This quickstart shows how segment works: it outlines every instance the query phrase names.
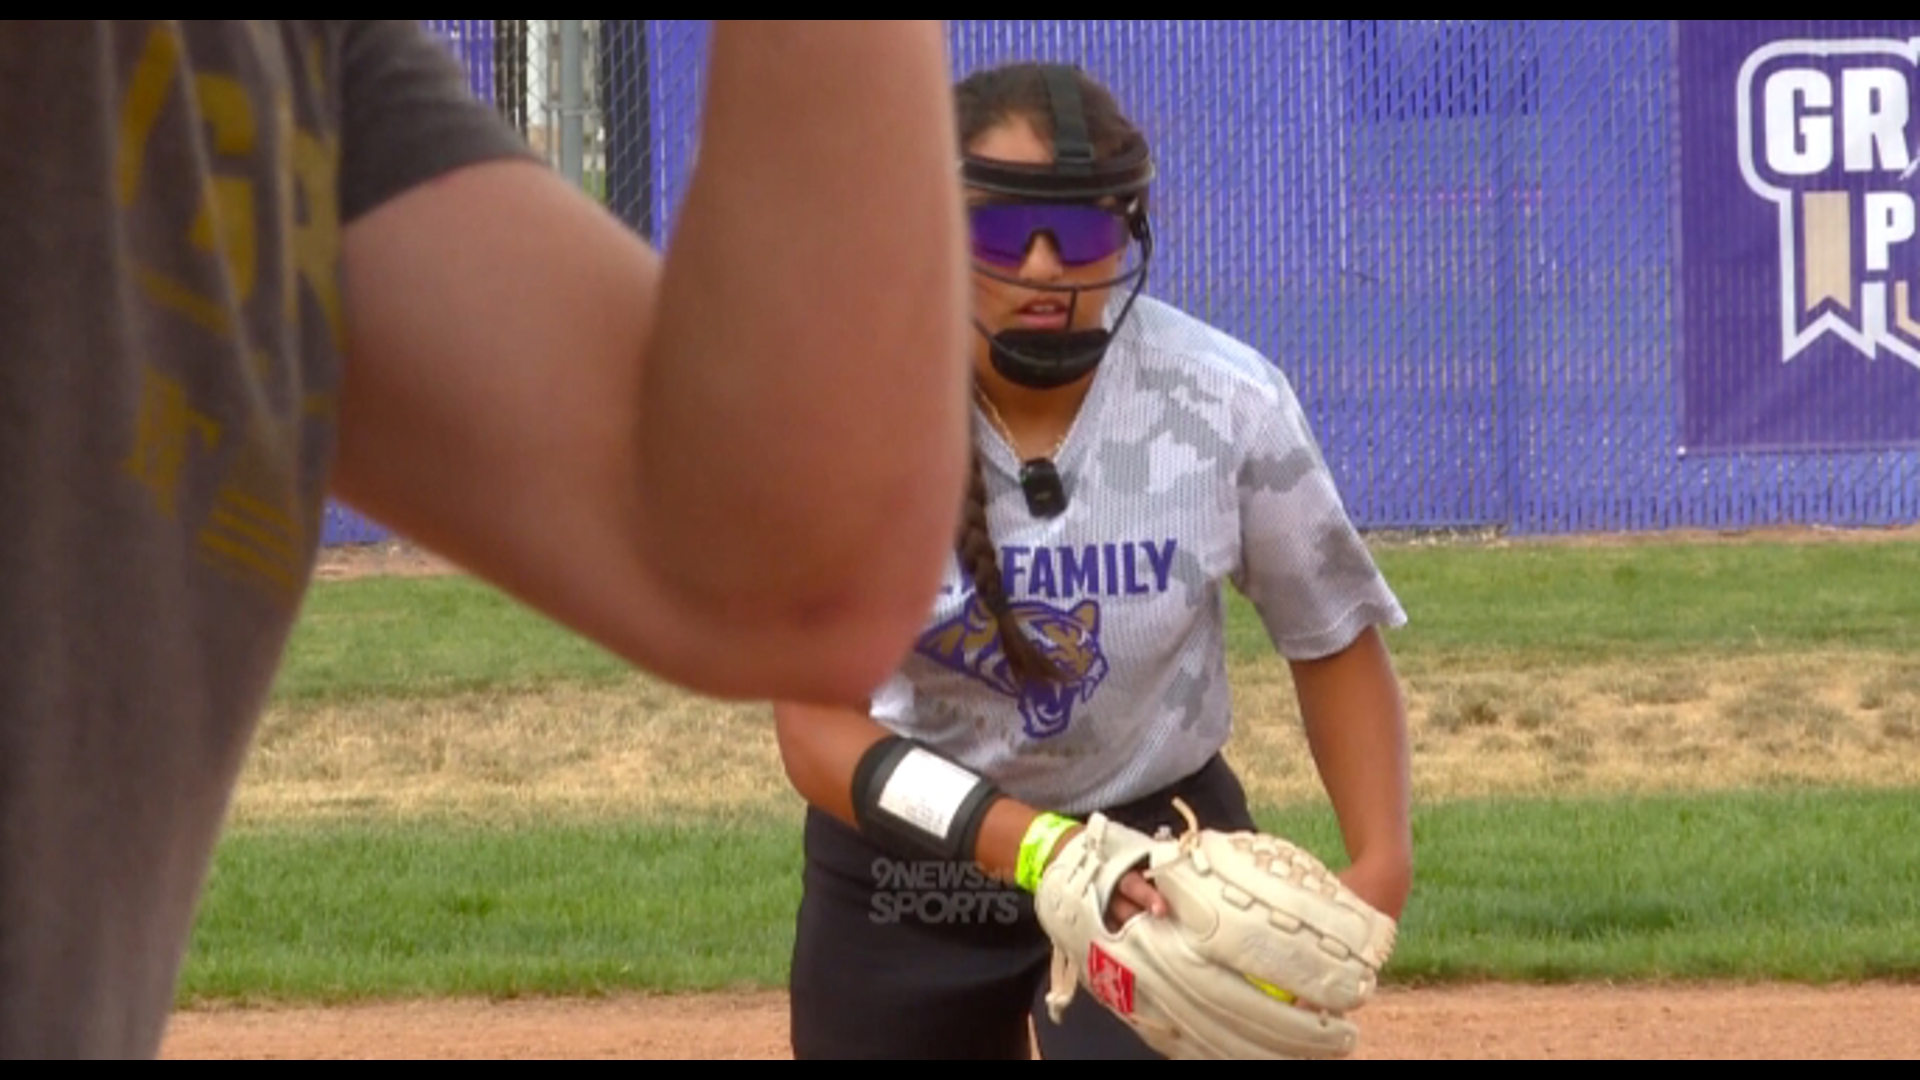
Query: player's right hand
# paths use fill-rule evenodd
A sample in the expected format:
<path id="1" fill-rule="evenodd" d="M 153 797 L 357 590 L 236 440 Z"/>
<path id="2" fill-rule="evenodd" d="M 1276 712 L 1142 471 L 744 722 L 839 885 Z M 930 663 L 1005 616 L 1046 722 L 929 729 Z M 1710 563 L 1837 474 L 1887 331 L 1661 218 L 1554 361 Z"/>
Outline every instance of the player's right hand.
<path id="1" fill-rule="evenodd" d="M 1158 916 L 1165 916 L 1168 912 L 1167 901 L 1147 880 L 1141 872 L 1136 870 L 1128 873 L 1122 878 L 1108 907 L 1108 928 L 1116 932 L 1130 919 L 1143 912 Z"/>
<path id="2" fill-rule="evenodd" d="M 1165 916 L 1169 910 L 1165 898 L 1151 885 L 1140 871 L 1134 870 L 1122 877 L 1108 906 L 1107 925 L 1109 930 L 1117 932 L 1128 920 L 1142 913 L 1149 913 L 1155 916 Z M 1084 830 L 1084 826 L 1078 826 L 1064 834 L 1054 849 L 1054 858 L 1076 834 Z"/>

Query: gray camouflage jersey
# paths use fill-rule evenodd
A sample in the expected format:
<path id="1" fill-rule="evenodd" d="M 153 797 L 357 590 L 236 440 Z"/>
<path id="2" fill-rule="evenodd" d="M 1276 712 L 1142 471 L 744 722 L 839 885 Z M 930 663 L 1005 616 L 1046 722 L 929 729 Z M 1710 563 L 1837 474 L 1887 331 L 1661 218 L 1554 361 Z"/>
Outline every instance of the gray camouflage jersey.
<path id="1" fill-rule="evenodd" d="M 1224 646 L 1224 583 L 1231 582 L 1256 606 L 1273 644 L 1285 658 L 1315 658 L 1341 651 L 1368 625 L 1403 626 L 1406 616 L 1351 523 L 1290 384 L 1276 367 L 1246 345 L 1165 304 L 1142 297 L 1117 333 L 1056 462 L 1072 496 L 1066 513 L 1049 521 L 1031 516 L 1016 481 L 1019 465 L 1007 444 L 975 409 L 988 489 L 988 516 L 1009 597 L 1030 633 L 1072 676 L 1064 683 L 1017 693 L 995 641 L 995 625 L 955 561 L 927 628 L 902 667 L 875 695 L 871 716 L 894 732 L 919 738 L 992 779 L 1015 798 L 1060 813 L 1081 814 L 1149 794 L 1197 770 L 1227 742 L 1232 728 Z"/>
<path id="2" fill-rule="evenodd" d="M 302 597 L 322 526 L 346 327 L 339 262 L 343 226 L 405 189 L 467 162 L 527 155 L 525 142 L 473 96 L 452 57 L 415 22 L 42 21 L 10 23 L 0 34 L 0 509 L 0 986 L 0 1058 L 149 1057 L 158 1051 L 199 894 L 230 794 Z"/>

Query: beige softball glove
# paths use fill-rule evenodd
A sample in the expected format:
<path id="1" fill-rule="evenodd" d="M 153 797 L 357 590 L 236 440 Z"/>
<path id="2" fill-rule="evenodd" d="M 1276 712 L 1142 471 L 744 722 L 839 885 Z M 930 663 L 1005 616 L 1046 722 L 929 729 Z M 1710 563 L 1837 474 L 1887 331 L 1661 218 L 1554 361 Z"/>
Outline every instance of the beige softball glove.
<path id="1" fill-rule="evenodd" d="M 1095 814 L 1085 830 L 1066 842 L 1043 875 L 1036 893 L 1036 914 L 1055 945 L 1048 1009 L 1057 1024 L 1077 989 L 1083 987 L 1162 1055 L 1172 1059 L 1328 1059 L 1352 1054 L 1358 1031 L 1349 1016 L 1369 1000 L 1395 943 L 1397 923 L 1350 892 L 1316 857 L 1282 839 L 1257 833 L 1199 830 L 1189 807 L 1176 802 L 1189 827 L 1180 839 L 1156 839 Z M 1107 929 L 1105 913 L 1122 876 L 1142 867 L 1171 909 L 1167 916 L 1137 915 L 1115 932 Z"/>

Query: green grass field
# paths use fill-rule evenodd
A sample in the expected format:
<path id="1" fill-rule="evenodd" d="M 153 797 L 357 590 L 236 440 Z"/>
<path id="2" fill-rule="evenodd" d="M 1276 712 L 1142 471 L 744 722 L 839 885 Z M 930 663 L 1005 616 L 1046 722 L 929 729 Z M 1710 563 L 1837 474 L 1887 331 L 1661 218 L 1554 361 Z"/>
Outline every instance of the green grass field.
<path id="1" fill-rule="evenodd" d="M 1842 979 L 1920 977 L 1920 590 L 1920 543 L 1379 546 L 1379 556 L 1413 617 L 1391 640 L 1407 689 L 1415 751 L 1417 881 L 1389 979 L 1405 983 L 1462 980 Z M 413 996 L 563 994 L 782 985 L 798 888 L 798 803 L 786 788 L 764 709 L 707 702 L 643 678 L 485 589 L 456 577 L 331 581 L 316 585 L 221 846 L 182 980 L 181 1001 L 332 1001 Z M 1229 749 L 1268 825 L 1340 863 L 1338 836 L 1299 738 L 1287 679 L 1248 608 L 1235 599 L 1230 624 L 1239 732 Z"/>

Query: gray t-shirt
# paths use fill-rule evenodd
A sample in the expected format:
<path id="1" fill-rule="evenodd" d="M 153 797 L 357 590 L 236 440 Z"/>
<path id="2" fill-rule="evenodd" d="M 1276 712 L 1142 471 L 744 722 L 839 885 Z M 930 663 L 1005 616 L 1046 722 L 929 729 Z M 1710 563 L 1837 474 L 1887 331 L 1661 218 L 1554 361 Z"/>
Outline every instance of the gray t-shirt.
<path id="1" fill-rule="evenodd" d="M 196 905 L 229 797 L 301 601 L 321 530 L 342 368 L 341 227 L 403 190 L 468 162 L 530 154 L 523 140 L 472 94 L 447 50 L 414 21 L 44 21 L 0 35 L 0 503 L 0 978 L 0 1057 L 148 1057 L 158 1051 Z"/>
<path id="2" fill-rule="evenodd" d="M 1070 678 L 1060 684 L 1018 691 L 1000 651 L 994 623 L 956 561 L 916 648 L 875 696 L 871 716 L 896 733 L 920 738 L 996 782 L 1012 796 L 1045 809 L 1077 815 L 1137 800 L 1195 772 L 1226 745 L 1233 729 L 1224 632 L 1224 586 L 1230 582 L 1251 601 L 1273 646 L 1286 659 L 1313 659 L 1341 651 L 1369 626 L 1399 627 L 1407 615 L 1351 522 L 1294 391 L 1282 372 L 1249 346 L 1165 303 L 1142 296 L 1117 332 L 1056 462 L 1072 496 L 1065 514 L 1048 520 L 1031 515 L 1016 480 L 1019 462 L 983 416 L 975 419 L 989 498 L 987 512 L 1012 607 Z"/>

